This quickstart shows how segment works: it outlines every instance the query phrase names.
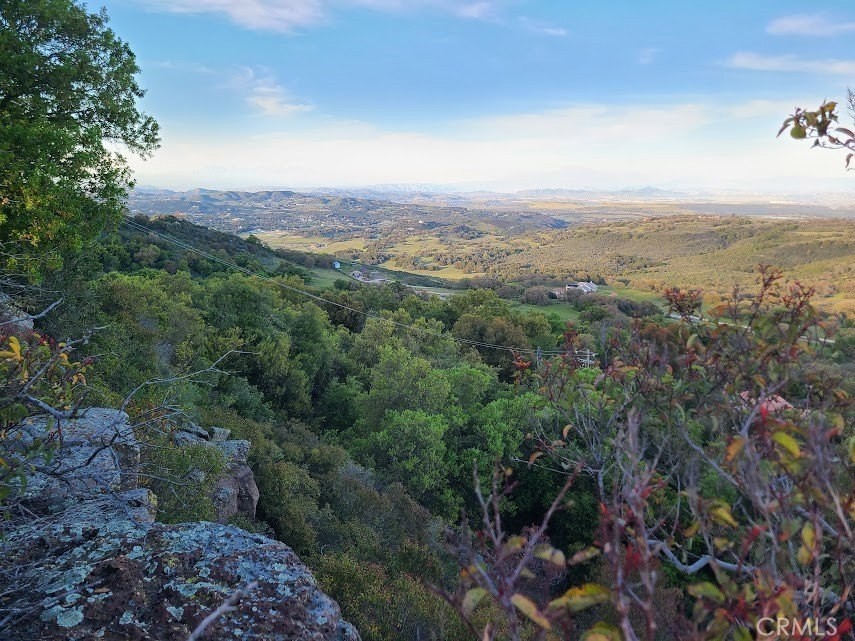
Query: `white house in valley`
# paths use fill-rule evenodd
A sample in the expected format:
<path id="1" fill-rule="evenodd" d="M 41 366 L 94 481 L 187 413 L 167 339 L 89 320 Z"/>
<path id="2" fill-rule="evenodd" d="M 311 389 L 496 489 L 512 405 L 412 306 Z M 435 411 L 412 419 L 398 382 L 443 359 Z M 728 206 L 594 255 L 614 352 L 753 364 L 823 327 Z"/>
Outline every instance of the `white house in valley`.
<path id="1" fill-rule="evenodd" d="M 598 285 L 592 282 L 588 281 L 589 282 L 579 282 L 568 284 L 565 288 L 566 290 L 577 289 L 585 293 L 593 293 L 598 291 Z"/>

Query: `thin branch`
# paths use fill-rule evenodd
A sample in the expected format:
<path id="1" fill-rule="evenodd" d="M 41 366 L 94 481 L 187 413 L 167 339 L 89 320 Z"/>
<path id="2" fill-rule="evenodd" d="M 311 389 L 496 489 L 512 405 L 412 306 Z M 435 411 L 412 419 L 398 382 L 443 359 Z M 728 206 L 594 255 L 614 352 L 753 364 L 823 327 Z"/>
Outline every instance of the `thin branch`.
<path id="1" fill-rule="evenodd" d="M 201 639 L 207 628 L 213 624 L 217 619 L 235 610 L 235 605 L 239 601 L 247 594 L 257 587 L 257 582 L 253 581 L 248 584 L 243 588 L 237 590 L 224 601 L 221 605 L 202 620 L 188 637 L 187 641 L 197 641 Z"/>

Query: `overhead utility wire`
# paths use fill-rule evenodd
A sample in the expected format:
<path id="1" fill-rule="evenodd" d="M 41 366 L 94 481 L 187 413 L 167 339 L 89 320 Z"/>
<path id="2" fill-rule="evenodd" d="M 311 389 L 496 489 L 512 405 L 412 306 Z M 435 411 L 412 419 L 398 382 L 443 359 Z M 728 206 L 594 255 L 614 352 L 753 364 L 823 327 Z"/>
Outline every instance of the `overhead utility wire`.
<path id="1" fill-rule="evenodd" d="M 131 228 L 143 233 L 151 234 L 165 241 L 237 271 L 260 279 L 324 304 L 332 305 L 369 318 L 374 318 L 412 332 L 439 338 L 447 338 L 459 343 L 473 346 L 507 351 L 516 354 L 527 354 L 545 356 L 565 355 L 566 351 L 550 350 L 538 350 L 526 348 L 518 348 L 472 340 L 441 333 L 435 332 L 389 319 L 372 312 L 353 308 L 344 304 L 321 297 L 278 280 L 238 265 L 192 246 L 172 237 L 125 218 L 125 224 Z"/>

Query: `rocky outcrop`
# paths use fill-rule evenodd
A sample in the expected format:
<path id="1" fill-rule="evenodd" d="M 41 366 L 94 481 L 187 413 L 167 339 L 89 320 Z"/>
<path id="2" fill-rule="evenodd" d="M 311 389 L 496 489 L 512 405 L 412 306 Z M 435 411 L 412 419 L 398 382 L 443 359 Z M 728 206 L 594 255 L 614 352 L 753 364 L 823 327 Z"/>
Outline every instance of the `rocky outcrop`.
<path id="1" fill-rule="evenodd" d="M 359 641 L 354 627 L 341 620 L 338 605 L 319 590 L 312 575 L 290 548 L 282 543 L 232 526 L 205 522 L 168 525 L 153 523 L 157 502 L 148 490 L 123 485 L 124 464 L 138 461 L 139 448 L 123 414 L 107 410 L 90 410 L 83 419 L 63 422 L 64 443 L 56 460 L 98 463 L 58 469 L 74 475 L 74 482 L 66 484 L 51 472 L 33 476 L 27 499 L 50 510 L 36 519 L 31 518 L 12 527 L 0 543 L 0 597 L 0 638 L 12 641 L 25 640 L 156 639 L 165 641 L 186 639 L 199 623 L 239 589 L 254 586 L 206 630 L 204 639 L 247 639 L 319 641 Z M 32 420 L 27 426 L 28 435 L 44 434 L 47 424 Z"/>
<path id="2" fill-rule="evenodd" d="M 207 430 L 191 423 L 180 426 L 173 436 L 173 441 L 179 445 L 194 445 L 199 444 L 218 449 L 226 459 L 227 469 L 217 480 L 212 497 L 216 513 L 216 522 L 224 523 L 236 515 L 242 515 L 254 520 L 259 496 L 259 492 L 252 472 L 247 463 L 247 458 L 250 448 L 250 442 L 245 440 L 230 440 L 230 430 L 218 427 L 212 427 Z"/>
<path id="3" fill-rule="evenodd" d="M 20 309 L 7 294 L 0 292 L 0 327 L 6 331 L 23 332 L 25 333 L 33 331 L 34 325 L 32 316 Z"/>
<path id="4" fill-rule="evenodd" d="M 91 496 L 98 493 L 135 489 L 138 484 L 140 465 L 140 446 L 124 412 L 92 407 L 75 420 L 65 420 L 58 424 L 41 417 L 29 418 L 22 423 L 20 431 L 20 444 L 28 448 L 36 439 L 58 448 L 50 459 L 36 461 L 37 470 L 29 475 L 26 490 L 26 497 L 55 511 L 74 503 L 82 496 Z"/>

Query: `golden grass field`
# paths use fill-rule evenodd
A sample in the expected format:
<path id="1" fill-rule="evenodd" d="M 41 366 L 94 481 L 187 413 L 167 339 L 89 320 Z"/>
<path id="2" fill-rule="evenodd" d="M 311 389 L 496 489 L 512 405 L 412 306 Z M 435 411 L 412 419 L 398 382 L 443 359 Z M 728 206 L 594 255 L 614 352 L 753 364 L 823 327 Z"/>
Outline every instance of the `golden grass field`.
<path id="1" fill-rule="evenodd" d="M 421 231 L 384 246 L 383 251 L 392 257 L 380 266 L 390 269 L 454 280 L 491 273 L 511 282 L 522 273 L 537 273 L 557 278 L 603 276 L 617 294 L 632 298 L 656 298 L 668 286 L 704 289 L 707 304 L 714 304 L 737 286 L 748 292 L 755 286 L 757 265 L 769 264 L 782 268 L 787 279 L 797 279 L 817 289 L 816 305 L 825 311 L 855 315 L 855 221 L 840 219 L 782 220 L 726 216 L 674 215 L 578 225 L 564 230 L 532 232 L 521 236 L 507 236 L 494 230 L 479 238 L 452 240 Z M 365 249 L 367 242 L 363 239 L 334 240 L 273 232 L 258 235 L 269 246 L 332 254 Z M 431 266 L 435 252 L 451 252 L 454 256 L 473 261 L 478 269 L 447 266 L 435 270 L 401 266 L 397 261 L 402 255 L 418 257 L 420 265 Z M 491 249 L 508 249 L 507 255 L 484 259 Z"/>

